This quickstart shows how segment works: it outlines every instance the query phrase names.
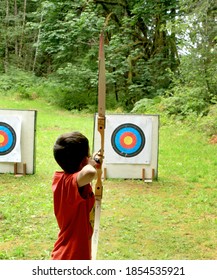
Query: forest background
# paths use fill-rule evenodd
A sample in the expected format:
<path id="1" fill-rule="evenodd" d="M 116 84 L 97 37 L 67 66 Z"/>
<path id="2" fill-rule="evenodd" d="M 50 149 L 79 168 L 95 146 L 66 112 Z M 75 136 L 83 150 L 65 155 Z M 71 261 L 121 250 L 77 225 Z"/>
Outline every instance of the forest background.
<path id="1" fill-rule="evenodd" d="M 158 113 L 168 115 L 183 120 L 187 120 L 189 124 L 197 122 L 199 128 L 211 135 L 216 134 L 217 104 L 217 2 L 213 0 L 150 0 L 146 1 L 104 0 L 47 1 L 25 0 L 6 0 L 0 2 L 0 92 L 4 95 L 15 94 L 22 98 L 34 99 L 39 97 L 44 98 L 49 102 L 71 111 L 96 112 L 98 75 L 98 54 L 99 34 L 104 27 L 105 35 L 106 75 L 107 82 L 107 109 L 118 112 L 149 113 Z"/>

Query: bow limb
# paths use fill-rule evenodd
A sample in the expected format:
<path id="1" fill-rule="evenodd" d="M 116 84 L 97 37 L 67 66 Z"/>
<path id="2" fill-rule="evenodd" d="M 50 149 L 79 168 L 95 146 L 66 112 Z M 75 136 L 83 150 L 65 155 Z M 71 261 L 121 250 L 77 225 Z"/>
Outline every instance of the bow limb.
<path id="1" fill-rule="evenodd" d="M 104 36 L 103 31 L 100 36 L 99 49 L 99 71 L 98 94 L 98 108 L 97 127 L 101 140 L 99 156 L 101 158 L 99 167 L 97 169 L 97 178 L 95 186 L 95 200 L 96 198 L 95 207 L 94 230 L 92 240 L 92 259 L 96 259 L 98 245 L 99 233 L 100 218 L 101 210 L 101 203 L 103 191 L 102 178 L 102 172 L 103 174 L 102 168 L 104 152 L 104 142 L 105 120 L 105 102 L 106 90 L 105 67 L 104 42 Z"/>
<path id="2" fill-rule="evenodd" d="M 99 154 L 101 158 L 99 167 L 97 170 L 97 179 L 95 187 L 95 195 L 96 199 L 102 199 L 102 168 L 104 152 L 104 140 L 105 120 L 105 102 L 106 88 L 105 69 L 105 65 L 104 44 L 104 36 L 103 31 L 100 36 L 99 53 L 99 72 L 98 93 L 98 111 L 97 126 L 101 141 L 100 149 L 100 153 Z"/>

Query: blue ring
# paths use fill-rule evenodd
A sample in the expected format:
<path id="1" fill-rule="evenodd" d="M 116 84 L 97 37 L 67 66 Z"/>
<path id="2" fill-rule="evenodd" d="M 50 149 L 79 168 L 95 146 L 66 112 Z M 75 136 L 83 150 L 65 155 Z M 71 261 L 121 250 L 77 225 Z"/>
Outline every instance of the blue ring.
<path id="1" fill-rule="evenodd" d="M 5 123 L 1 122 L 0 123 L 0 130 L 5 132 L 6 133 L 8 138 L 8 142 L 4 146 L 0 147 L 0 155 L 5 155 L 9 153 L 14 149 L 16 142 L 16 135 L 14 129 L 9 125 Z"/>
<path id="2" fill-rule="evenodd" d="M 139 154 L 143 149 L 145 145 L 145 136 L 143 132 L 139 127 L 134 124 L 128 123 L 124 124 L 123 124 L 117 127 L 114 131 L 111 138 L 111 143 L 114 150 L 120 155 L 124 157 L 133 157 Z M 135 146 L 131 148 L 127 148 L 122 146 L 120 139 L 123 134 L 127 132 L 130 132 L 134 134 L 137 140 Z"/>
<path id="3" fill-rule="evenodd" d="M 131 127 L 124 127 L 119 130 L 115 136 L 115 144 L 118 150 L 121 151 L 123 152 L 121 153 L 130 154 L 135 153 L 140 147 L 142 142 L 140 133 L 135 128 Z M 135 135 L 135 136 L 137 140 L 135 146 L 133 148 L 129 148 L 123 147 L 120 141 L 121 136 L 126 132 L 130 132 Z"/>

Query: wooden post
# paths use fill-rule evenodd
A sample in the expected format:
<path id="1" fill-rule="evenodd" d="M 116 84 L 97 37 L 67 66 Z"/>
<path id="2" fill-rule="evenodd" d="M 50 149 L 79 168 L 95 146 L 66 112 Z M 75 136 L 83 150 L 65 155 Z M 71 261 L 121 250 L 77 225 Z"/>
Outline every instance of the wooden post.
<path id="1" fill-rule="evenodd" d="M 17 163 L 14 163 L 14 175 L 18 174 L 17 173 Z"/>
<path id="2" fill-rule="evenodd" d="M 142 180 L 145 181 L 145 168 L 143 168 L 142 171 Z"/>
<path id="3" fill-rule="evenodd" d="M 152 180 L 154 180 L 155 176 L 155 169 L 152 169 Z"/>
<path id="4" fill-rule="evenodd" d="M 107 170 L 108 169 L 104 168 L 103 173 L 103 179 L 106 180 L 107 176 Z"/>
<path id="5" fill-rule="evenodd" d="M 25 177 L 26 173 L 26 163 L 23 163 L 23 174 Z"/>
<path id="6" fill-rule="evenodd" d="M 20 173 L 18 173 L 18 163 L 14 163 L 14 175 L 24 175 L 25 177 L 27 168 L 25 167 L 27 167 L 25 162 L 24 164 L 23 162 L 22 167 L 22 172 Z"/>

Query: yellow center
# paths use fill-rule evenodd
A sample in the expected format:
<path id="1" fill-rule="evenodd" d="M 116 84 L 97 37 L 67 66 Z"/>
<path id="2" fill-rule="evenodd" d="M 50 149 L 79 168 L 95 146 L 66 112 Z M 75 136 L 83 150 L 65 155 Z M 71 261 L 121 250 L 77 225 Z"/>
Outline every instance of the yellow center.
<path id="1" fill-rule="evenodd" d="M 131 145 L 133 141 L 132 137 L 128 136 L 127 135 L 124 139 L 124 143 L 127 145 Z"/>
<path id="2" fill-rule="evenodd" d="M 1 145 L 4 141 L 4 136 L 2 135 L 0 135 L 0 143 Z"/>

